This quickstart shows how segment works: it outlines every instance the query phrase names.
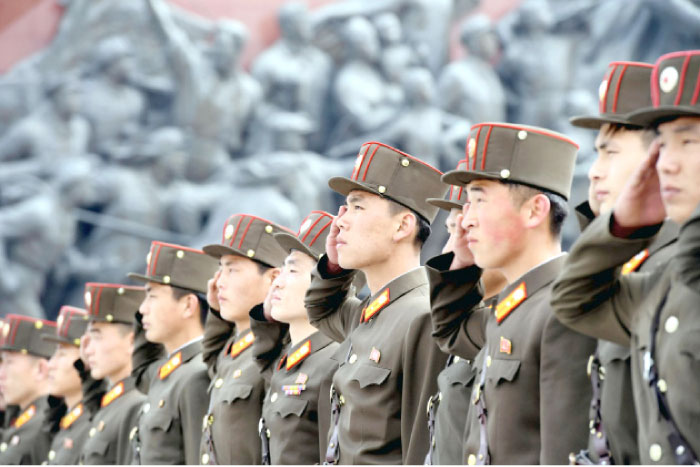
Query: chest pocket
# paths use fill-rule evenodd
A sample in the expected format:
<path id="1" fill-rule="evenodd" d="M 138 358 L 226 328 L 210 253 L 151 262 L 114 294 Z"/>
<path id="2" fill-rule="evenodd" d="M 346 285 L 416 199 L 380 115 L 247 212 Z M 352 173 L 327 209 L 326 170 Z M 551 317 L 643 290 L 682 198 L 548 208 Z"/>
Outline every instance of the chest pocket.
<path id="1" fill-rule="evenodd" d="M 303 399 L 292 397 L 282 397 L 276 404 L 274 408 L 274 412 L 278 414 L 283 418 L 293 415 L 299 417 L 303 414 L 307 407 L 309 402 Z"/>
<path id="2" fill-rule="evenodd" d="M 452 386 L 461 385 L 465 387 L 470 387 L 473 383 L 475 378 L 476 372 L 469 364 L 460 362 L 452 365 L 456 367 L 452 371 L 445 375 L 446 381 Z"/>
<path id="3" fill-rule="evenodd" d="M 629 346 L 623 346 L 605 341 L 600 341 L 598 349 L 599 359 L 604 366 L 617 361 L 625 361 L 629 359 L 631 354 Z"/>
<path id="4" fill-rule="evenodd" d="M 385 368 L 372 366 L 363 364 L 356 364 L 358 365 L 351 379 L 358 382 L 361 388 L 365 388 L 369 386 L 383 384 L 388 378 L 391 373 L 391 370 Z"/>
<path id="5" fill-rule="evenodd" d="M 143 416 L 146 418 L 144 423 L 145 427 L 149 430 L 161 430 L 165 432 L 169 431 L 173 423 L 174 417 L 166 410 L 157 408 L 151 410 L 151 412 Z"/>
<path id="6" fill-rule="evenodd" d="M 515 360 L 493 359 L 490 367 L 487 368 L 487 379 L 491 381 L 496 386 L 505 381 L 512 382 L 515 378 L 518 372 L 521 363 L 519 360 Z"/>
<path id="7" fill-rule="evenodd" d="M 94 440 L 87 443 L 84 449 L 86 461 L 94 464 L 97 463 L 104 463 L 105 459 L 109 446 L 108 440 Z"/>
<path id="8" fill-rule="evenodd" d="M 238 400 L 244 400 L 249 398 L 251 394 L 253 389 L 253 385 L 243 384 L 237 384 L 225 387 L 221 389 L 221 399 L 222 403 L 226 403 L 230 404 Z"/>

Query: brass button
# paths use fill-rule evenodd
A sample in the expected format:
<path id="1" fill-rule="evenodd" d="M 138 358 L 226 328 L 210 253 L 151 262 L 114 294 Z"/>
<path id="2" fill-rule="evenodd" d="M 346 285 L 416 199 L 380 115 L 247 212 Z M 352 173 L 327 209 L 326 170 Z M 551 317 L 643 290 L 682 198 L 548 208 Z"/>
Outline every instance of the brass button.
<path id="1" fill-rule="evenodd" d="M 510 171 L 507 169 L 502 169 L 500 172 L 500 176 L 505 179 L 509 178 L 510 174 Z"/>
<path id="2" fill-rule="evenodd" d="M 158 407 L 160 408 L 164 407 L 165 403 L 165 400 L 161 399 L 158 403 Z"/>
<path id="3" fill-rule="evenodd" d="M 666 393 L 667 389 L 667 384 L 665 380 L 663 379 L 659 379 L 657 383 L 657 386 L 660 392 L 662 393 Z"/>
<path id="4" fill-rule="evenodd" d="M 205 452 L 202 456 L 202 464 L 207 465 L 209 464 L 209 455 L 206 453 Z"/>
<path id="5" fill-rule="evenodd" d="M 232 237 L 234 229 L 234 226 L 230 224 L 226 226 L 224 234 L 225 239 L 229 239 Z"/>
<path id="6" fill-rule="evenodd" d="M 51 462 L 52 461 L 54 460 L 56 456 L 56 452 L 54 450 L 50 450 L 48 454 L 48 458 Z"/>
<path id="7" fill-rule="evenodd" d="M 97 432 L 96 428 L 94 427 L 92 427 L 89 432 L 89 437 L 94 437 Z"/>
<path id="8" fill-rule="evenodd" d="M 267 429 L 265 433 L 267 438 L 269 439 L 271 437 L 271 433 L 269 429 Z"/>
<path id="9" fill-rule="evenodd" d="M 270 400 L 274 403 L 278 398 L 278 392 L 277 394 L 276 392 L 272 394 Z"/>
<path id="10" fill-rule="evenodd" d="M 125 289 L 123 287 L 119 287 L 121 288 L 118 288 L 117 293 L 119 295 L 123 295 L 125 293 Z"/>
<path id="11" fill-rule="evenodd" d="M 349 363 L 351 364 L 354 364 L 357 360 L 357 354 L 352 354 L 349 359 Z"/>
<path id="12" fill-rule="evenodd" d="M 103 431 L 105 427 L 105 423 L 104 420 L 101 420 L 98 424 L 97 429 L 99 432 Z"/>
<path id="13" fill-rule="evenodd" d="M 460 361 L 460 357 L 459 356 L 455 356 L 453 360 L 453 363 L 456 363 Z"/>
<path id="14" fill-rule="evenodd" d="M 679 321 L 677 317 L 675 316 L 669 316 L 665 322 L 665 323 L 664 327 L 667 333 L 673 333 L 678 329 L 679 325 Z"/>
<path id="15" fill-rule="evenodd" d="M 135 437 L 137 433 L 138 429 L 139 428 L 135 426 L 135 428 L 134 426 L 130 432 L 129 436 L 129 440 L 133 440 Z"/>
<path id="16" fill-rule="evenodd" d="M 180 259 L 184 258 L 184 251 L 182 250 L 178 250 L 176 254 L 176 256 L 179 260 Z"/>
<path id="17" fill-rule="evenodd" d="M 661 459 L 662 455 L 662 449 L 660 445 L 655 443 L 650 446 L 649 451 L 649 456 L 652 461 L 657 462 Z"/>
<path id="18" fill-rule="evenodd" d="M 267 225 L 265 228 L 265 232 L 269 234 L 271 234 L 273 231 L 273 227 L 271 225 Z"/>
<path id="19" fill-rule="evenodd" d="M 340 395 L 339 398 L 339 404 L 341 405 L 345 405 L 345 399 L 343 395 Z"/>
<path id="20" fill-rule="evenodd" d="M 112 314 L 107 314 L 106 317 L 106 321 L 111 322 L 115 319 L 114 318 Z"/>
<path id="21" fill-rule="evenodd" d="M 492 363 L 492 359 L 491 356 L 487 356 L 486 359 L 486 363 L 487 367 L 490 367 Z"/>
<path id="22" fill-rule="evenodd" d="M 476 456 L 473 454 L 469 454 L 468 459 L 468 465 L 475 465 L 476 463 Z"/>
<path id="23" fill-rule="evenodd" d="M 408 167 L 410 163 L 410 162 L 407 158 L 403 158 L 401 161 L 401 165 L 404 167 Z"/>
<path id="24" fill-rule="evenodd" d="M 163 278 L 164 285 L 165 284 L 169 284 L 171 281 L 171 279 L 169 275 L 165 275 Z"/>
<path id="25" fill-rule="evenodd" d="M 215 388 L 221 388 L 223 384 L 223 380 L 222 378 L 218 378 L 215 382 Z"/>
<path id="26" fill-rule="evenodd" d="M 0 452 L 4 452 L 6 451 L 8 446 L 7 443 L 3 442 L 0 445 Z"/>
<path id="27" fill-rule="evenodd" d="M 483 460 L 484 457 L 483 454 L 479 454 L 478 456 L 479 460 Z"/>
<path id="28" fill-rule="evenodd" d="M 249 249 L 248 251 L 247 249 L 247 256 L 251 258 L 255 256 L 255 251 L 253 249 Z"/>
<path id="29" fill-rule="evenodd" d="M 526 131 L 524 130 L 520 130 L 517 135 L 517 136 L 519 140 L 524 140 L 526 139 L 528 135 Z"/>
<path id="30" fill-rule="evenodd" d="M 213 414 L 210 414 L 206 419 L 209 426 L 213 425 L 214 421 L 214 417 Z"/>
<path id="31" fill-rule="evenodd" d="M 144 404 L 142 408 L 142 411 L 144 414 L 149 412 L 150 410 L 150 402 L 149 404 L 148 402 Z"/>
<path id="32" fill-rule="evenodd" d="M 378 188 L 378 192 L 382 194 L 386 192 L 386 187 L 381 185 Z"/>
<path id="33" fill-rule="evenodd" d="M 330 442 L 329 445 L 330 448 L 334 448 L 335 446 L 336 445 L 332 442 Z"/>

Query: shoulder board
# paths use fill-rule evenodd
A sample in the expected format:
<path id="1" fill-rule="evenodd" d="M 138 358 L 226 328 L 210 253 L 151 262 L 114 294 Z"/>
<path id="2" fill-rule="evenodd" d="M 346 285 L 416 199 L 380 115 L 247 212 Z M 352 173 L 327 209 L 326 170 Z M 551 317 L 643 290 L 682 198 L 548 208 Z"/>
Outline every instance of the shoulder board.
<path id="1" fill-rule="evenodd" d="M 389 289 L 387 288 L 371 303 L 364 309 L 362 313 L 361 322 L 366 322 L 370 319 L 390 302 Z"/>
<path id="2" fill-rule="evenodd" d="M 291 354 L 287 358 L 286 365 L 286 369 L 289 370 L 297 365 L 305 359 L 311 352 L 311 347 L 310 340 L 307 340 L 304 344 Z"/>
<path id="3" fill-rule="evenodd" d="M 36 409 L 35 405 L 32 405 L 24 411 L 14 422 L 14 428 L 19 428 L 24 425 L 28 422 L 34 417 L 36 413 Z"/>
<path id="4" fill-rule="evenodd" d="M 627 262 L 622 266 L 621 273 L 622 275 L 626 275 L 631 273 L 637 270 L 644 262 L 650 255 L 649 249 L 645 249 L 633 257 Z"/>
<path id="5" fill-rule="evenodd" d="M 61 418 L 60 424 L 60 428 L 65 430 L 69 428 L 74 422 L 80 418 L 83 413 L 83 407 L 82 402 L 67 414 Z"/>
<path id="6" fill-rule="evenodd" d="M 182 363 L 182 353 L 178 352 L 163 365 L 159 368 L 159 379 L 163 380 L 179 367 Z"/>
<path id="7" fill-rule="evenodd" d="M 245 337 L 242 338 L 235 342 L 231 347 L 231 357 L 235 358 L 242 352 L 252 345 L 255 339 L 253 332 L 248 332 Z"/>
<path id="8" fill-rule="evenodd" d="M 502 322 L 505 318 L 527 298 L 527 291 L 525 282 L 523 282 L 496 306 L 495 315 L 498 323 Z"/>
<path id="9" fill-rule="evenodd" d="M 112 403 L 115 400 L 122 396 L 124 392 L 124 383 L 120 382 L 103 396 L 101 402 L 101 407 L 105 407 Z"/>

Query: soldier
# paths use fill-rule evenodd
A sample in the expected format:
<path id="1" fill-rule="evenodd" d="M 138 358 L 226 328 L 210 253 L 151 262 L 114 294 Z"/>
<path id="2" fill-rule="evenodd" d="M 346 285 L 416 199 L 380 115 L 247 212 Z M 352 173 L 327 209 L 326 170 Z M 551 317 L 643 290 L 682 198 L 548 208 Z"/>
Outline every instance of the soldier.
<path id="1" fill-rule="evenodd" d="M 572 249 L 562 274 L 554 286 L 552 304 L 559 319 L 567 325 L 592 336 L 630 346 L 632 383 L 638 428 L 639 456 L 642 464 L 697 463 L 700 446 L 697 425 L 700 414 L 696 396 L 700 390 L 700 379 L 697 366 L 698 320 L 696 310 L 698 283 L 698 228 L 700 193 L 697 176 L 700 165 L 700 106 L 698 102 L 700 67 L 700 50 L 667 54 L 658 59 L 651 74 L 651 94 L 653 107 L 640 110 L 629 116 L 632 123 L 652 126 L 659 133 L 647 157 L 634 173 L 616 201 L 612 211 L 602 215 L 589 225 Z M 681 225 L 675 254 L 667 264 L 645 273 L 623 276 L 619 270 L 629 257 L 651 245 L 666 216 Z"/>
<path id="2" fill-rule="evenodd" d="M 470 429 L 465 443 L 468 464 L 528 464 L 564 462 L 573 448 L 586 440 L 585 409 L 591 393 L 583 370 L 596 342 L 566 328 L 557 321 L 549 306 L 550 287 L 564 262 L 560 244 L 561 226 L 567 214 L 566 199 L 569 195 L 578 146 L 563 135 L 536 127 L 495 123 L 485 123 L 473 126 L 467 144 L 470 169 L 448 172 L 443 178 L 445 182 L 467 187 L 469 202 L 464 208 L 464 217 L 456 238 L 455 250 L 468 248 L 473 255 L 473 262 L 462 262 L 459 256 L 448 254 L 429 260 L 429 267 L 434 333 L 442 348 L 465 358 L 472 358 L 483 348 L 484 358 L 477 377 L 468 418 Z M 482 268 L 496 269 L 504 275 L 509 285 L 499 293 L 495 306 L 484 306 L 478 284 Z"/>
<path id="3" fill-rule="evenodd" d="M 261 443 L 257 428 L 267 387 L 253 357 L 251 346 L 256 338 L 250 328 L 249 312 L 256 306 L 262 304 L 287 254 L 274 239 L 274 234 L 289 231 L 267 220 L 246 214 L 237 214 L 230 217 L 225 224 L 221 243 L 203 247 L 206 254 L 219 259 L 219 269 L 209 282 L 207 297 L 210 309 L 205 326 L 203 345 L 203 358 L 208 367 L 211 379 L 209 408 L 203 422 L 203 432 L 200 452 L 202 464 L 261 464 Z"/>
<path id="4" fill-rule="evenodd" d="M 470 394 L 477 368 L 472 361 L 455 355 L 450 355 L 444 368 L 437 377 L 438 392 L 431 397 L 427 410 L 430 435 L 430 448 L 425 463 L 429 465 L 459 465 L 467 461 L 463 454 L 463 441 L 467 432 L 467 413 L 470 407 Z M 470 255 L 462 261 L 471 260 L 471 253 L 466 249 L 454 250 L 457 228 L 462 219 L 461 210 L 467 199 L 467 192 L 465 188 L 451 185 L 447 199 L 429 198 L 428 203 L 449 212 L 446 222 L 446 227 L 449 237 L 442 251 L 443 255 L 450 252 Z M 496 271 L 485 271 L 482 277 L 485 297 L 491 297 L 497 294 L 506 284 L 502 275 Z M 457 164 L 456 170 L 464 170 L 468 167 L 466 158 Z"/>
<path id="5" fill-rule="evenodd" d="M 58 420 L 51 420 L 51 425 L 58 425 L 45 463 L 52 465 L 77 465 L 83 445 L 87 438 L 92 415 L 98 410 L 101 398 L 106 390 L 102 380 L 93 380 L 81 359 L 80 350 L 81 339 L 88 325 L 88 316 L 86 310 L 69 306 L 62 306 L 57 319 L 56 335 L 44 336 L 45 340 L 57 343 L 57 348 L 49 361 L 48 374 L 48 387 L 50 395 L 50 404 L 63 398 L 67 410 Z"/>
<path id="6" fill-rule="evenodd" d="M 269 390 L 263 404 L 260 435 L 263 448 L 263 463 L 275 465 L 284 464 L 309 465 L 323 463 L 328 443 L 327 436 L 331 418 L 330 402 L 328 398 L 332 377 L 338 365 L 331 357 L 339 345 L 310 325 L 304 304 L 304 296 L 311 282 L 311 271 L 324 251 L 333 216 L 321 211 L 313 211 L 302 223 L 297 236 L 285 233 L 276 234 L 275 238 L 288 254 L 281 271 L 273 283 L 264 307 L 256 307 L 250 312 L 251 326 L 256 336 L 253 351 L 260 366 L 269 380 Z"/>
<path id="7" fill-rule="evenodd" d="M 8 405 L 17 405 L 19 409 L 18 416 L 4 431 L 0 449 L 0 464 L 39 464 L 45 460 L 51 444 L 51 432 L 42 429 L 47 422 L 46 417 L 48 409 L 48 360 L 53 353 L 55 346 L 41 338 L 45 335 L 54 335 L 57 323 L 18 315 L 9 314 L 5 318 L 2 334 L 0 373 L 0 387 Z"/>
<path id="8" fill-rule="evenodd" d="M 312 284 L 306 296 L 306 307 L 312 324 L 334 340 L 343 343 L 332 357 L 340 365 L 333 378 L 332 401 L 332 424 L 326 461 L 342 463 L 421 464 L 428 451 L 429 435 L 423 414 L 430 397 L 437 389 L 436 378 L 447 360 L 432 340 L 425 270 L 420 265 L 420 251 L 430 232 L 430 225 L 439 210 L 425 201 L 427 197 L 443 197 L 447 190 L 440 180 L 441 172 L 418 159 L 381 143 L 372 142 L 362 145 L 351 178 L 333 176 L 328 183 L 332 189 L 347 197 L 332 225 L 326 244 L 326 252 L 314 270 Z M 361 301 L 351 293 L 356 269 L 365 273 L 371 296 Z"/>
<path id="9" fill-rule="evenodd" d="M 154 241 L 147 257 L 147 269 L 145 274 L 130 273 L 129 277 L 146 283 L 146 295 L 136 319 L 136 344 L 132 359 L 133 368 L 132 373 L 137 379 L 137 387 L 148 396 L 133 437 L 135 458 L 140 464 L 198 464 L 202 421 L 208 402 L 206 396 L 209 380 L 206 367 L 201 358 L 203 331 L 201 317 L 207 308 L 205 296 L 208 281 L 216 272 L 217 262 L 200 250 Z"/>
<path id="10" fill-rule="evenodd" d="M 106 379 L 111 387 L 100 400 L 100 407 L 91 420 L 91 426 L 80 456 L 80 464 L 129 464 L 132 460 L 132 451 L 129 437 L 137 422 L 138 415 L 145 398 L 136 388 L 136 381 L 131 375 L 131 356 L 135 337 L 132 328 L 136 312 L 144 297 L 144 288 L 117 284 L 87 283 L 85 287 L 85 303 L 89 318 L 88 329 L 83 339 L 84 351 L 91 374 L 94 379 Z"/>
<path id="11" fill-rule="evenodd" d="M 576 126 L 598 130 L 595 145 L 597 156 L 589 171 L 589 200 L 576 208 L 582 230 L 596 216 L 610 211 L 627 181 L 644 158 L 655 135 L 652 131 L 631 123 L 628 116 L 632 112 L 651 105 L 649 86 L 653 65 L 633 62 L 611 62 L 599 89 L 601 115 L 571 118 L 571 123 Z M 636 417 L 631 392 L 630 347 L 599 339 L 596 352 L 590 359 L 589 370 L 593 392 L 590 408 L 590 435 L 587 449 L 572 457 L 572 463 L 639 464 Z M 650 270 L 667 261 L 673 254 L 679 227 L 671 221 L 667 221 L 653 244 L 635 256 L 622 267 L 622 274 Z"/>

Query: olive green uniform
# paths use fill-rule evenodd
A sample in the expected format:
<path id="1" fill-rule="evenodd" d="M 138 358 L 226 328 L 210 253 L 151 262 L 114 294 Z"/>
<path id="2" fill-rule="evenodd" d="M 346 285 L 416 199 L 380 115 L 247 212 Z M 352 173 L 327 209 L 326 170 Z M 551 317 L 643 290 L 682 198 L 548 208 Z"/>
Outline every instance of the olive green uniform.
<path id="1" fill-rule="evenodd" d="M 549 306 L 551 284 L 563 265 L 564 256 L 557 257 L 533 269 L 504 289 L 498 296 L 496 308 L 482 305 L 478 284 L 481 271 L 476 266 L 449 272 L 453 254 L 445 254 L 430 261 L 428 271 L 431 287 L 432 313 L 435 336 L 443 349 L 466 358 L 474 358 L 481 348 L 486 348 L 484 365 L 479 368 L 472 399 L 474 406 L 469 412 L 469 420 L 478 417 L 477 404 L 482 401 L 488 413 L 482 430 L 470 430 L 466 445 L 468 463 L 486 462 L 487 452 L 493 464 L 513 464 L 564 463 L 572 450 L 584 443 L 587 435 L 586 422 L 587 407 L 591 392 L 583 370 L 596 342 L 565 328 L 554 316 Z M 506 309 L 506 315 L 499 322 L 493 311 L 505 305 L 513 296 L 520 303 Z M 524 285 L 527 294 L 518 298 L 517 293 Z"/>
<path id="2" fill-rule="evenodd" d="M 53 434 L 48 430 L 44 429 L 48 422 L 46 416 L 49 409 L 48 396 L 42 396 L 34 401 L 20 413 L 14 421 L 4 432 L 3 438 L 0 444 L 0 464 L 11 465 L 31 464 L 37 465 L 46 459 L 51 443 Z"/>

